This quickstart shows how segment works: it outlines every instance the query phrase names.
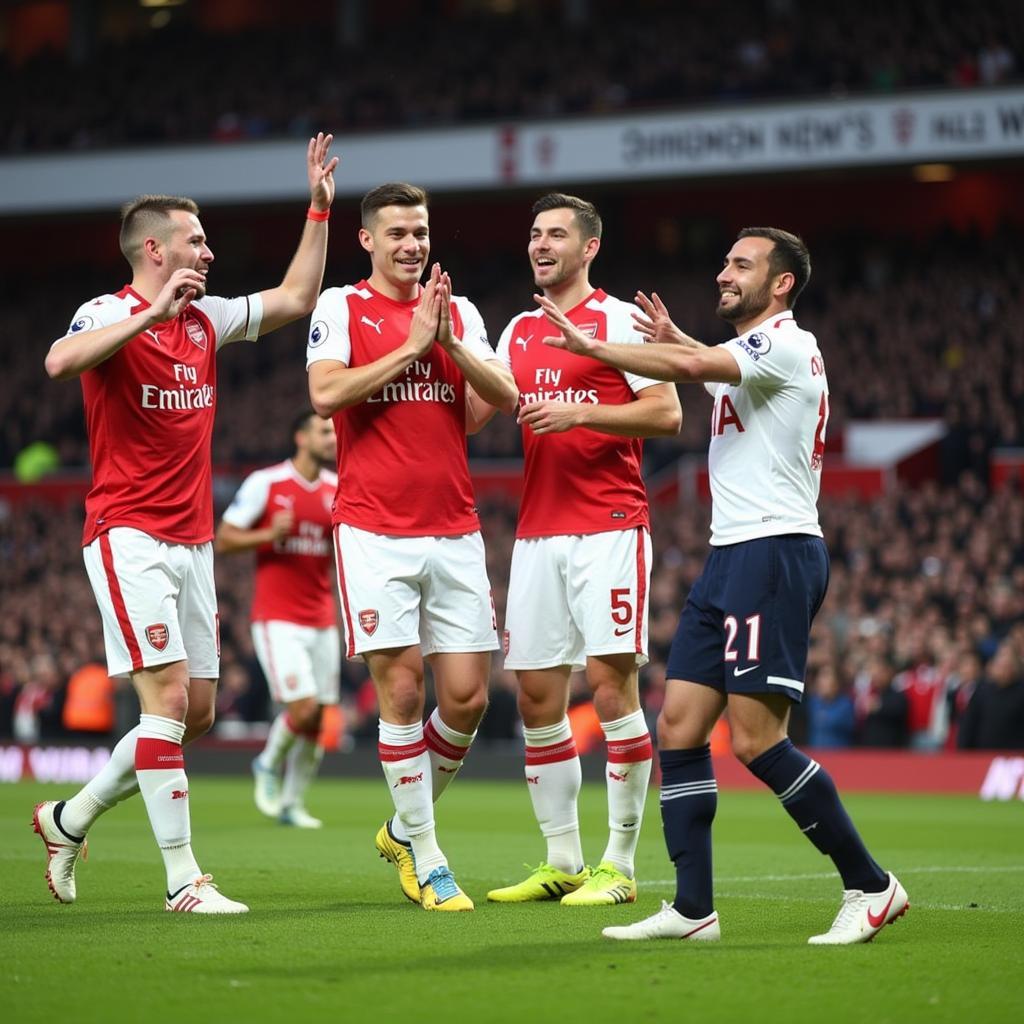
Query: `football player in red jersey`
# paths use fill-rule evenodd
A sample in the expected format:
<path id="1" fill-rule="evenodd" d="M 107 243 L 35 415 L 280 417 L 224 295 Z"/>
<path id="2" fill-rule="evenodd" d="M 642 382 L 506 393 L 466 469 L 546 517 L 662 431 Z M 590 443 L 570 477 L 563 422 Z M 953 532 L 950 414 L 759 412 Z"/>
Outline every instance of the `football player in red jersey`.
<path id="1" fill-rule="evenodd" d="M 90 827 L 102 813 L 140 789 L 167 871 L 165 910 L 200 913 L 243 913 L 249 908 L 222 895 L 193 857 L 183 745 L 212 726 L 219 665 L 219 636 L 212 563 L 213 515 L 210 448 L 216 400 L 216 352 L 224 343 L 255 338 L 310 313 L 322 281 L 337 158 L 328 157 L 332 136 L 320 134 L 308 143 L 306 161 L 311 200 L 301 241 L 279 286 L 232 300 L 207 296 L 207 278 L 214 258 L 192 199 L 143 195 L 123 209 L 120 246 L 132 269 L 132 282 L 116 293 L 96 297 L 79 308 L 66 335 L 54 342 L 45 360 L 47 373 L 54 379 L 81 378 L 94 481 L 87 498 L 83 556 L 103 620 L 109 672 L 130 677 L 141 703 L 141 723 L 117 743 L 109 764 L 70 801 L 47 801 L 37 806 L 33 824 L 48 849 L 48 886 L 61 903 L 76 900 L 75 867 Z"/>

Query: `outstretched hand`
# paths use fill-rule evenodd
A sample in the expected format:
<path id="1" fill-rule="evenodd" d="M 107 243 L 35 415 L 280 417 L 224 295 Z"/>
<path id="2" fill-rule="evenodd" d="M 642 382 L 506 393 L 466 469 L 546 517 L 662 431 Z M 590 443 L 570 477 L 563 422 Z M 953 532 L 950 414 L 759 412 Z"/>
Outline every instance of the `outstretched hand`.
<path id="1" fill-rule="evenodd" d="M 561 335 L 549 336 L 542 338 L 544 344 L 581 355 L 589 355 L 598 348 L 601 342 L 583 333 L 569 321 L 553 301 L 543 295 L 535 294 L 534 299 L 544 311 L 549 321 L 562 332 Z"/>
<path id="2" fill-rule="evenodd" d="M 336 193 L 333 172 L 340 162 L 338 156 L 327 160 L 328 151 L 333 141 L 333 135 L 321 133 L 309 140 L 307 151 L 307 165 L 312 207 L 321 212 L 329 209 Z"/>
<path id="3" fill-rule="evenodd" d="M 689 336 L 674 324 L 665 305 L 655 291 L 649 299 L 643 292 L 637 291 L 635 301 L 644 315 L 633 312 L 632 316 L 638 332 L 644 336 L 646 341 L 663 344 L 674 344 L 694 348 L 701 347 L 697 341 Z"/>

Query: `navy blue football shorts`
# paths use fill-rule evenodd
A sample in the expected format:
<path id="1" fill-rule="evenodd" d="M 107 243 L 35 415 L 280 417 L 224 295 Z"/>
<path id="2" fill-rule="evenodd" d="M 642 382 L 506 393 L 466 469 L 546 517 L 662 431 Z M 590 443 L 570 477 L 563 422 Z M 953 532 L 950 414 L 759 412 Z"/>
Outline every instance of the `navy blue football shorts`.
<path id="1" fill-rule="evenodd" d="M 794 534 L 755 539 L 727 546 L 713 547 L 701 574 L 688 595 L 670 651 L 666 678 L 685 680 L 711 686 L 725 693 L 783 693 L 796 703 L 802 699 L 811 624 L 826 594 L 829 576 L 829 559 L 823 539 L 812 535 Z"/>

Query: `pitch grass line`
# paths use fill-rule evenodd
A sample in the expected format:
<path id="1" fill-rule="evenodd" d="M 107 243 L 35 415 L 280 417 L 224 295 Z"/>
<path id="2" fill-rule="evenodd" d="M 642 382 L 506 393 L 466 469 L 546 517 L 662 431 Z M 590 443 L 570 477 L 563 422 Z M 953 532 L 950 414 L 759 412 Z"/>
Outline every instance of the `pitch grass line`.
<path id="1" fill-rule="evenodd" d="M 967 874 L 980 874 L 1024 872 L 1024 865 L 1010 865 L 1006 866 L 929 866 L 913 868 L 900 867 L 899 875 L 960 873 Z M 768 882 L 778 882 L 835 879 L 837 876 L 835 871 L 828 872 L 776 875 L 738 876 L 719 876 L 716 881 L 724 883 Z M 675 885 L 676 879 L 664 879 L 637 881 L 640 887 Z"/>

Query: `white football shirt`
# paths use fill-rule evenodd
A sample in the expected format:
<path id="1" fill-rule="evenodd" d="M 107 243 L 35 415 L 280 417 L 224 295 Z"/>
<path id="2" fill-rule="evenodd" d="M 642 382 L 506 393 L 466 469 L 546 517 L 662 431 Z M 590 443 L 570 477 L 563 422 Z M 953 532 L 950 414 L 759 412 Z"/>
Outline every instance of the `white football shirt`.
<path id="1" fill-rule="evenodd" d="M 798 327 L 790 310 L 771 317 L 742 335 L 725 343 L 739 365 L 742 380 L 739 385 L 721 384 L 707 388 L 714 396 L 709 454 L 709 472 L 713 503 L 711 545 L 721 546 L 763 537 L 794 533 L 821 536 L 817 507 L 829 405 L 824 363 L 814 336 Z"/>

